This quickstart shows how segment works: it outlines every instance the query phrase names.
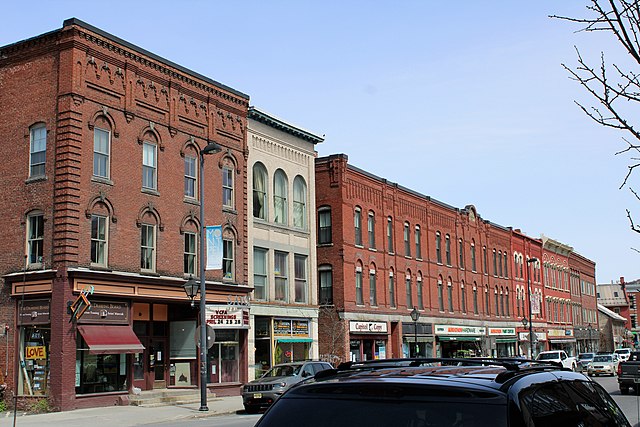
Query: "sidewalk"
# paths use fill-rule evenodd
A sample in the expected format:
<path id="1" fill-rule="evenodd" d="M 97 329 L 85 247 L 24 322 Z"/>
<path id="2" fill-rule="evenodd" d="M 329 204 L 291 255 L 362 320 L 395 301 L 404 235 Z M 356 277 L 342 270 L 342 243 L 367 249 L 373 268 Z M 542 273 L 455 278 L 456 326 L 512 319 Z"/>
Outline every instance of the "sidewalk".
<path id="1" fill-rule="evenodd" d="M 94 427 L 99 426 L 120 427 L 144 425 L 184 419 L 209 417 L 218 415 L 233 414 L 243 409 L 242 396 L 232 396 L 230 397 L 218 397 L 207 400 L 209 411 L 199 411 L 200 403 L 169 406 L 115 406 L 85 409 L 44 414 L 28 415 L 18 412 L 15 424 L 21 427 L 52 427 L 56 426 L 73 427 Z M 0 414 L 0 426 L 13 426 L 13 411 L 8 411 Z"/>

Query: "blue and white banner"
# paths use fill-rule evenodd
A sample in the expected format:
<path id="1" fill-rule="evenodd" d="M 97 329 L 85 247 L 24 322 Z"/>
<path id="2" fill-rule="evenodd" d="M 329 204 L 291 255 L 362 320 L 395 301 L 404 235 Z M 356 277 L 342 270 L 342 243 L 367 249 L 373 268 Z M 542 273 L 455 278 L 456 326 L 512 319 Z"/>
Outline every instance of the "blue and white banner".
<path id="1" fill-rule="evenodd" d="M 206 240 L 206 270 L 222 269 L 223 249 L 222 230 L 222 226 L 205 226 Z"/>

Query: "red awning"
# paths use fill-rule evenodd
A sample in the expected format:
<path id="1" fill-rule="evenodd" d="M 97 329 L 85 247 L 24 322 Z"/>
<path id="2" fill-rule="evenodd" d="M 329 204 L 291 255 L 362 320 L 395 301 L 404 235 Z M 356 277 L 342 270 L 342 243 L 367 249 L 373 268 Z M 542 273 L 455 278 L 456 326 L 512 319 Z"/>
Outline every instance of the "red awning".
<path id="1" fill-rule="evenodd" d="M 89 353 L 94 354 L 136 353 L 143 353 L 144 347 L 139 340 L 130 326 L 82 325 L 78 325 L 78 329 L 89 348 Z"/>

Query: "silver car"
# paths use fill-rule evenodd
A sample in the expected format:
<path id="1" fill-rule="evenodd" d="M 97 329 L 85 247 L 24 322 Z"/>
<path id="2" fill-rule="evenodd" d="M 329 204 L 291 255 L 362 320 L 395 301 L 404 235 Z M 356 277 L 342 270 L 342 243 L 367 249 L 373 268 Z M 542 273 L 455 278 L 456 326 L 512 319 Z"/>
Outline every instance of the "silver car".
<path id="1" fill-rule="evenodd" d="M 243 405 L 247 413 L 256 413 L 261 409 L 269 406 L 274 402 L 288 389 L 293 385 L 313 376 L 318 372 L 334 368 L 330 363 L 318 361 L 307 361 L 303 362 L 295 362 L 276 365 L 271 368 L 260 378 L 243 385 L 242 389 Z"/>
<path id="2" fill-rule="evenodd" d="M 587 371 L 588 364 L 592 361 L 595 356 L 595 353 L 589 352 L 585 353 L 580 353 L 578 354 L 576 371 L 577 370 L 579 372 L 583 372 Z"/>
<path id="3" fill-rule="evenodd" d="M 587 368 L 587 372 L 589 376 L 604 374 L 613 376 L 616 374 L 619 361 L 618 354 L 597 354 L 593 359 L 593 361 L 589 363 Z"/>

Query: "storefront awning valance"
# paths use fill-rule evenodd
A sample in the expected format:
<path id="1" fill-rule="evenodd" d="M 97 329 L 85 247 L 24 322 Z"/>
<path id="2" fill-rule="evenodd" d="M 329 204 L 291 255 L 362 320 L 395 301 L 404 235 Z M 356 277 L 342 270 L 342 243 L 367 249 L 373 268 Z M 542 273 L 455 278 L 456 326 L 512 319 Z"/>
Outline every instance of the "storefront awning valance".
<path id="1" fill-rule="evenodd" d="M 311 338 L 277 338 L 277 341 L 280 342 L 292 343 L 301 342 L 311 342 L 314 340 Z"/>
<path id="2" fill-rule="evenodd" d="M 550 341 L 552 344 L 555 343 L 575 343 L 576 341 L 576 339 L 550 339 Z"/>
<path id="3" fill-rule="evenodd" d="M 513 343 L 517 342 L 517 338 L 513 337 L 515 338 L 496 338 L 496 343 Z"/>
<path id="4" fill-rule="evenodd" d="M 130 326 L 81 325 L 79 325 L 78 329 L 89 348 L 89 353 L 94 354 L 136 353 L 143 353 L 144 347 L 139 340 Z"/>
<path id="5" fill-rule="evenodd" d="M 437 336 L 438 340 L 443 341 L 480 341 L 481 339 L 482 338 L 478 337 L 458 336 Z"/>

